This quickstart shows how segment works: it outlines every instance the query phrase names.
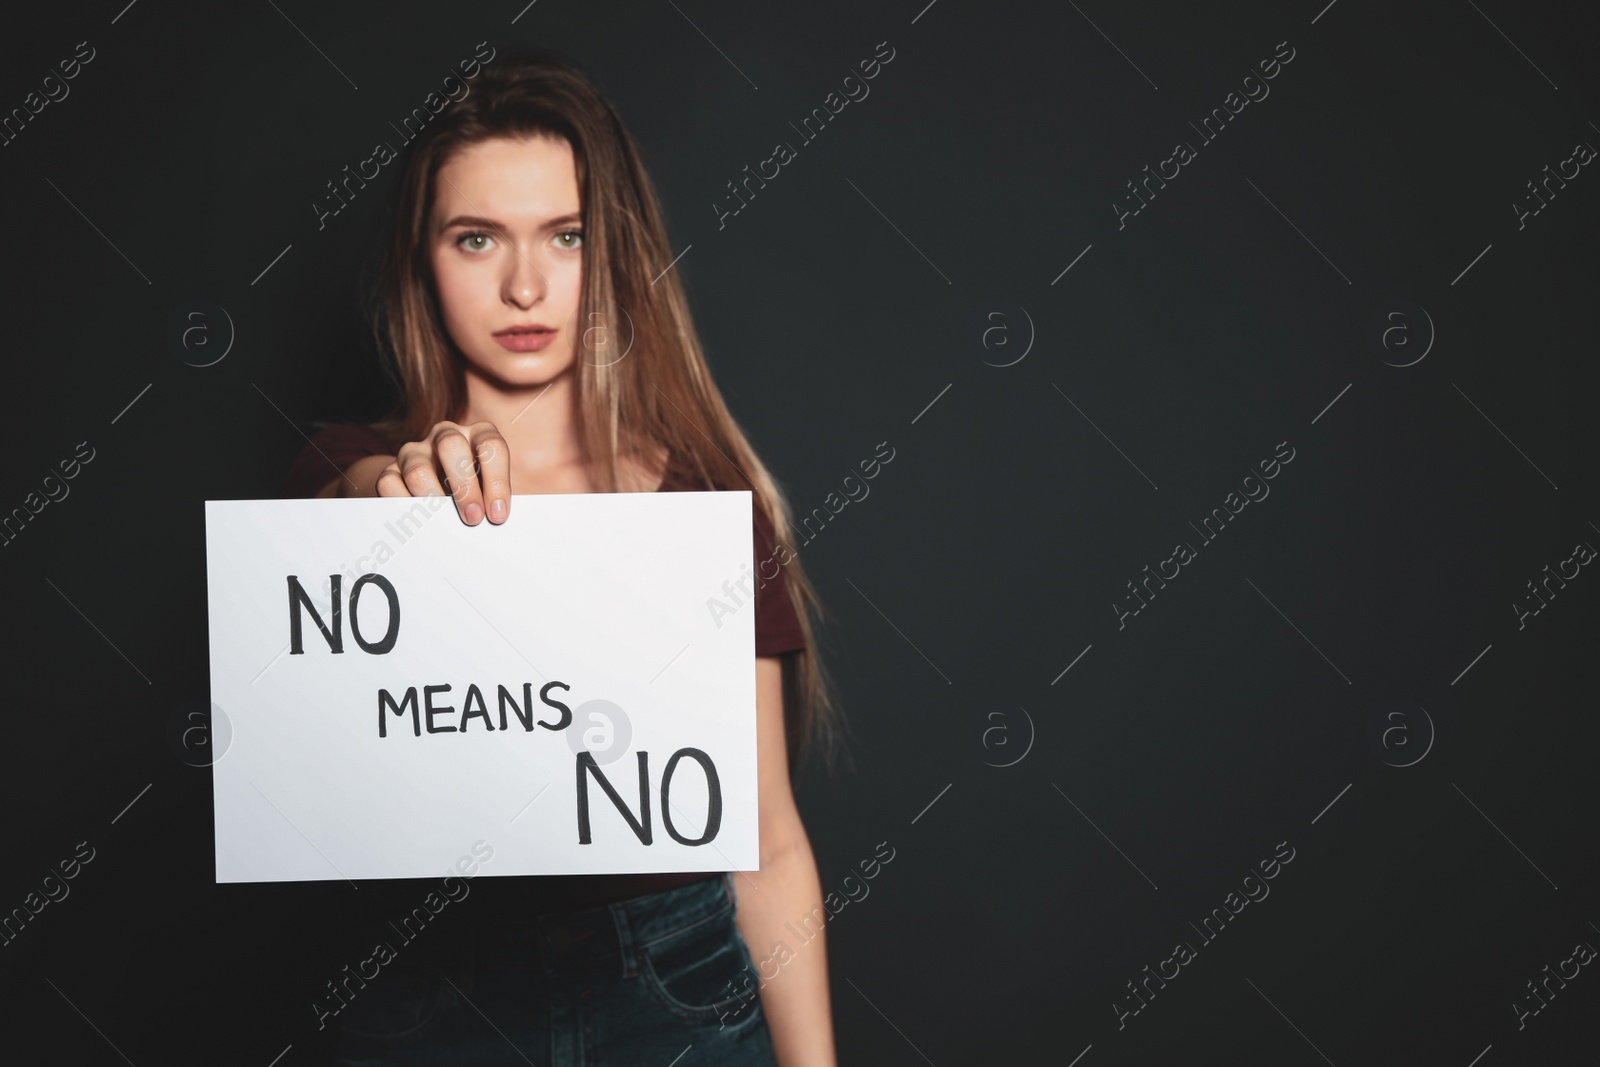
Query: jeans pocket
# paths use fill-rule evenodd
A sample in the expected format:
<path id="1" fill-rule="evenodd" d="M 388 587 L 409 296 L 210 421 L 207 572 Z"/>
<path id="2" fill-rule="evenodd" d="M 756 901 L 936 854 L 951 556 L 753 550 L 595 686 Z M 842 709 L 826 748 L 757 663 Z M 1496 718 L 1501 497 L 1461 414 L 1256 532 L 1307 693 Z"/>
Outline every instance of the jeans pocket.
<path id="1" fill-rule="evenodd" d="M 747 947 L 734 922 L 732 908 L 643 947 L 638 951 L 639 971 L 645 986 L 670 1013 L 695 1023 L 719 1022 L 752 1010 L 759 1013 L 758 983 Z"/>
<path id="2" fill-rule="evenodd" d="M 418 1036 L 438 1017 L 447 998 L 448 986 L 443 973 L 432 968 L 388 969 L 365 988 L 359 991 L 340 1015 L 340 1030 L 343 1035 L 363 1040 L 404 1041 Z"/>

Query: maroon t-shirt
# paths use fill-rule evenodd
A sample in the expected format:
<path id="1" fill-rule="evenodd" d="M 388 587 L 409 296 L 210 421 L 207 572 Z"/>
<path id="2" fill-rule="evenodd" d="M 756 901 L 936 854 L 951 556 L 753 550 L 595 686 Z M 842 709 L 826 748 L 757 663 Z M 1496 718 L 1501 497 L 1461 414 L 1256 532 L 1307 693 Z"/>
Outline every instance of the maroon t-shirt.
<path id="1" fill-rule="evenodd" d="M 528 918 L 544 912 L 597 906 L 719 875 L 707 871 L 632 875 L 530 876 L 477 877 L 471 880 L 469 894 L 461 900 L 476 902 L 460 910 L 477 917 L 485 931 L 491 930 L 496 919 L 509 917 Z M 284 498 L 313 497 L 352 464 L 367 455 L 395 455 L 400 444 L 372 427 L 335 423 L 316 432 L 292 464 L 280 491 Z M 782 571 L 778 580 L 756 581 L 755 655 L 772 656 L 805 648 L 805 639 Z M 399 905 L 414 898 L 420 901 L 441 879 L 415 880 L 383 880 L 380 896 Z M 758 505 L 754 509 L 753 566 L 772 557 L 775 549 L 772 525 Z M 712 487 L 680 466 L 673 456 L 658 491 L 702 491 Z"/>

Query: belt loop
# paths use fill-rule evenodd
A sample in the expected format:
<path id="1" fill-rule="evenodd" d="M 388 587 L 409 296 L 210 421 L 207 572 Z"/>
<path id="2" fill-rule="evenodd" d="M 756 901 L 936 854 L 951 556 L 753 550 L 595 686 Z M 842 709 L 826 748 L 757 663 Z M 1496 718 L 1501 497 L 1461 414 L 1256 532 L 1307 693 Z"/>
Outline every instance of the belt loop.
<path id="1" fill-rule="evenodd" d="M 721 878 L 724 884 L 724 890 L 736 915 L 737 913 L 737 895 L 731 872 L 721 872 Z"/>
<path id="2" fill-rule="evenodd" d="M 637 963 L 634 939 L 625 908 L 619 904 L 611 904 L 608 908 L 615 926 L 622 968 L 622 978 L 633 978 L 637 972 Z"/>

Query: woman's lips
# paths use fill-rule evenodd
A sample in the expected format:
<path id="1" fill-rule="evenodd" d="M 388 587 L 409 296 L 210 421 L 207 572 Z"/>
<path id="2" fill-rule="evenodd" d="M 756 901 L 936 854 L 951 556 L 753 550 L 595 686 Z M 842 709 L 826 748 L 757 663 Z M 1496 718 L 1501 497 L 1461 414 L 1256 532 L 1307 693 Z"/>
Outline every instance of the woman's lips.
<path id="1" fill-rule="evenodd" d="M 521 352 L 539 351 L 548 346 L 556 336 L 557 330 L 541 330 L 537 331 L 518 331 L 493 334 L 495 340 L 508 351 Z"/>

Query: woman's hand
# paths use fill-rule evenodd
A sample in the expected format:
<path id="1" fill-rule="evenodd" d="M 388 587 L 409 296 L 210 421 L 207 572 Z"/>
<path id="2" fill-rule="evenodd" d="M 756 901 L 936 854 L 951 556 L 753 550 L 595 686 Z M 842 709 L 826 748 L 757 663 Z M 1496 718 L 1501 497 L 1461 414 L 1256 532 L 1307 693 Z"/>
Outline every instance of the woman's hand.
<path id="1" fill-rule="evenodd" d="M 396 457 L 380 474 L 376 486 L 378 496 L 391 497 L 445 495 L 447 491 L 454 498 L 461 518 L 467 525 L 476 525 L 487 515 L 491 523 L 500 524 L 508 517 L 511 494 L 509 471 L 510 452 L 506 441 L 491 422 L 478 422 L 466 426 L 446 421 L 436 424 L 423 440 L 402 445 Z"/>

